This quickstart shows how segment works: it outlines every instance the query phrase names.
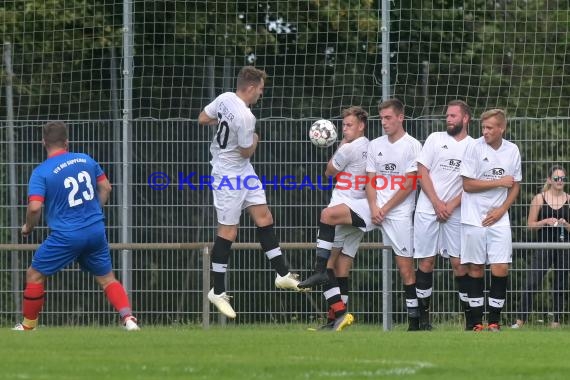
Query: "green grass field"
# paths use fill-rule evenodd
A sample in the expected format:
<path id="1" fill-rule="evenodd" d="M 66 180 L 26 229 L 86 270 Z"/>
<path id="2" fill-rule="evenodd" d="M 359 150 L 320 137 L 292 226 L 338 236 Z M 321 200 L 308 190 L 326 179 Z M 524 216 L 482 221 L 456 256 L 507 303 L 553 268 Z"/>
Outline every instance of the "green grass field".
<path id="1" fill-rule="evenodd" d="M 570 375 L 570 329 L 550 330 L 544 328 L 538 329 L 505 330 L 499 333 L 482 332 L 474 333 L 448 328 L 430 332 L 381 331 L 378 327 L 355 325 L 342 332 L 310 332 L 302 325 L 263 325 L 244 327 L 213 327 L 206 331 L 198 327 L 147 327 L 137 332 L 126 332 L 118 328 L 43 328 L 30 332 L 15 332 L 5 328 L 0 331 L 0 379 L 271 379 L 436 379 L 440 380 L 479 379 L 568 379 Z"/>

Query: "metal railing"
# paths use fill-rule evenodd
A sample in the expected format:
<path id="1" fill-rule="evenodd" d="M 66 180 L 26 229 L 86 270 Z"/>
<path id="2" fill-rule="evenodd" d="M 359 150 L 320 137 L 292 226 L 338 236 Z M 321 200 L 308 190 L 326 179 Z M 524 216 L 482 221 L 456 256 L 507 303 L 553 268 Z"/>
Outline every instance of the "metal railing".
<path id="1" fill-rule="evenodd" d="M 398 310 L 398 302 L 394 302 L 394 296 L 402 294 L 397 269 L 393 268 L 391 248 L 379 243 L 362 243 L 358 257 L 373 261 L 363 265 L 355 265 L 352 290 L 359 301 L 348 307 L 365 320 L 374 323 L 381 321 L 384 330 L 390 330 L 395 321 L 405 320 L 405 310 Z M 237 296 L 241 295 L 245 302 L 255 296 L 254 305 L 241 305 L 249 320 L 275 321 L 275 317 L 267 319 L 260 314 L 279 314 L 278 308 L 273 307 L 275 303 L 282 308 L 291 306 L 292 312 L 280 312 L 288 317 L 280 320 L 296 320 L 295 315 L 303 315 L 311 321 L 310 315 L 322 313 L 325 309 L 321 306 L 323 301 L 316 300 L 309 294 L 281 296 L 266 286 L 267 281 L 261 281 L 261 290 L 251 290 L 247 282 L 252 281 L 252 272 L 259 272 L 265 277 L 274 275 L 271 269 L 261 269 L 259 265 L 250 266 L 237 264 L 236 268 L 230 265 L 228 277 L 235 277 L 229 292 Z M 211 314 L 212 307 L 206 297 L 210 287 L 210 257 L 211 243 L 200 242 L 196 243 L 110 243 L 111 251 L 130 250 L 136 257 L 158 251 L 163 255 L 174 254 L 179 251 L 188 251 L 199 254 L 198 264 L 185 270 L 198 274 L 201 281 L 195 282 L 192 291 L 200 294 L 200 318 L 198 318 L 198 307 L 195 307 L 194 319 L 190 316 L 186 320 L 199 320 L 204 328 L 209 328 L 211 320 L 217 319 L 220 324 L 227 323 L 226 319 L 217 313 Z M 435 270 L 443 278 L 442 285 L 434 284 L 434 294 L 443 293 L 446 300 L 439 304 L 434 299 L 433 314 L 436 319 L 456 321 L 460 319 L 458 309 L 454 304 L 456 299 L 453 281 L 449 281 L 451 270 L 442 266 Z M 167 294 L 169 289 L 137 289 L 136 284 L 131 293 L 135 295 L 134 310 L 149 315 L 174 313 L 173 308 L 163 307 L 157 303 L 145 307 L 142 294 L 146 292 Z M 311 273 L 314 243 L 281 243 L 283 251 L 299 251 L 293 257 L 305 256 L 304 274 Z M 525 272 L 533 269 L 514 269 L 509 289 L 511 302 L 507 302 L 506 314 L 514 313 L 515 298 L 523 291 L 520 287 L 521 281 L 517 279 Z M 570 250 L 570 243 L 523 243 L 517 242 L 512 244 L 515 251 L 540 249 L 559 250 Z M 28 254 L 38 248 L 38 244 L 0 244 L 0 252 Z M 247 252 L 260 250 L 259 243 L 235 243 L 232 247 L 234 251 Z M 77 299 L 59 305 L 59 310 L 51 310 L 52 314 L 74 313 L 73 309 L 66 309 L 66 305 L 77 303 Z M 61 289 L 61 294 L 73 290 L 72 281 L 64 280 Z M 98 290 L 74 291 L 72 296 L 78 298 L 98 291 Z M 164 272 L 167 278 L 169 273 L 181 269 L 177 268 L 155 268 L 151 270 Z M 0 321 L 3 314 L 15 316 L 19 315 L 19 310 L 0 310 Z M 128 275 L 136 277 L 136 272 L 146 270 L 135 265 Z M 21 297 L 22 289 L 10 289 L 13 297 Z M 96 305 L 91 314 L 103 313 L 112 314 L 108 309 L 97 310 Z M 148 318 L 157 321 L 153 323 L 165 323 L 164 318 Z M 245 260 L 252 255 L 239 255 L 238 261 Z M 381 264 L 379 259 L 375 253 L 382 251 Z M 191 289 L 177 291 L 183 294 Z M 2 309 L 9 303 L 3 301 Z M 144 282 L 134 280 L 135 284 Z M 173 317 L 165 320 L 177 320 Z M 286 297 L 279 302 L 280 297 Z"/>

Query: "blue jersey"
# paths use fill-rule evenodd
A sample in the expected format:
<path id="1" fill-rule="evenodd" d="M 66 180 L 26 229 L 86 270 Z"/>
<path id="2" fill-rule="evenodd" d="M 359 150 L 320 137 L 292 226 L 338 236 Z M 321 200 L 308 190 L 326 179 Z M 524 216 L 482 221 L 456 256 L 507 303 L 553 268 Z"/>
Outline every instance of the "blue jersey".
<path id="1" fill-rule="evenodd" d="M 99 164 L 88 155 L 63 151 L 49 157 L 33 171 L 29 182 L 28 197 L 29 201 L 36 200 L 44 202 L 46 221 L 52 231 L 74 231 L 104 220 L 104 216 L 99 201 L 97 191 L 97 181 L 107 179 Z"/>

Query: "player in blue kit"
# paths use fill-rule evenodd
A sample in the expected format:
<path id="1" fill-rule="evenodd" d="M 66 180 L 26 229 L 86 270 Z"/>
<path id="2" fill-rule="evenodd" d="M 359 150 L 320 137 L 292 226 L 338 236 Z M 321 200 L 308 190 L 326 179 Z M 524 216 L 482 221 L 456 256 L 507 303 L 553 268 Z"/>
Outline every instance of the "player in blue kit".
<path id="1" fill-rule="evenodd" d="M 49 122 L 43 128 L 43 144 L 49 157 L 33 171 L 29 183 L 26 219 L 21 231 L 23 236 L 28 236 L 39 222 L 43 205 L 45 205 L 46 220 L 51 233 L 35 253 L 31 265 L 26 272 L 26 285 L 23 297 L 23 321 L 15 326 L 13 330 L 32 330 L 36 328 L 39 314 L 43 306 L 45 295 L 44 284 L 46 277 L 55 274 L 76 260 L 83 269 L 93 274 L 110 302 L 120 314 L 124 328 L 129 331 L 140 330 L 132 313 L 130 303 L 124 288 L 116 279 L 112 271 L 111 260 L 105 229 L 102 207 L 108 200 L 111 189 L 111 185 L 99 164 L 87 154 L 68 152 L 68 134 L 66 126 L 63 122 Z"/>

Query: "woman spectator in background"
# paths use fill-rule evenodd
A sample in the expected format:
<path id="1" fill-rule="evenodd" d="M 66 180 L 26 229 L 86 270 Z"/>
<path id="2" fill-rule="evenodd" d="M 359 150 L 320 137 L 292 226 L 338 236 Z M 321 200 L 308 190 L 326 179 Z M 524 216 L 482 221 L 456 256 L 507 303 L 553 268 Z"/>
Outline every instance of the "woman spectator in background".
<path id="1" fill-rule="evenodd" d="M 537 232 L 536 242 L 557 242 L 568 242 L 570 227 L 570 195 L 564 191 L 565 182 L 567 178 L 565 169 L 556 165 L 551 168 L 542 192 L 534 196 L 530 206 L 527 224 L 529 229 Z M 569 254 L 568 250 L 539 249 L 532 254 L 531 261 L 524 291 L 523 291 L 516 321 L 511 327 L 520 329 L 528 320 L 528 314 L 532 308 L 533 298 L 545 275 L 551 267 L 554 272 L 554 279 L 552 285 L 554 316 L 551 327 L 560 327 L 561 315 L 564 310 L 565 300 L 568 289 Z"/>

